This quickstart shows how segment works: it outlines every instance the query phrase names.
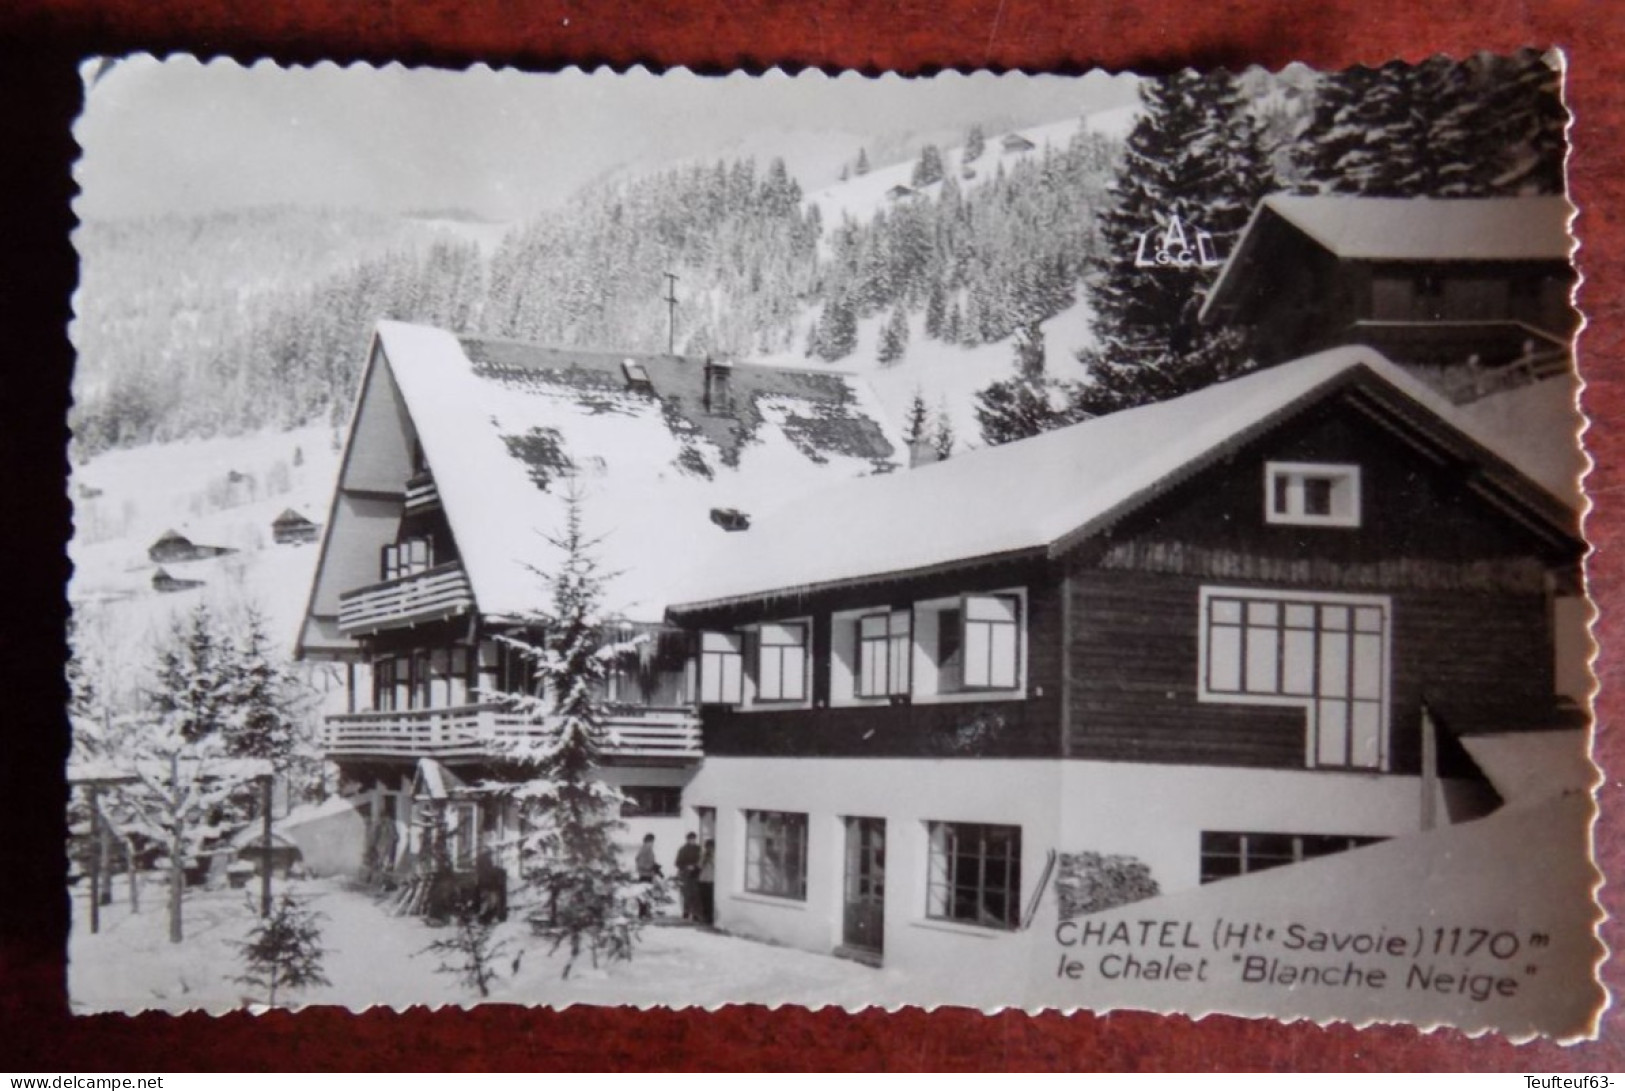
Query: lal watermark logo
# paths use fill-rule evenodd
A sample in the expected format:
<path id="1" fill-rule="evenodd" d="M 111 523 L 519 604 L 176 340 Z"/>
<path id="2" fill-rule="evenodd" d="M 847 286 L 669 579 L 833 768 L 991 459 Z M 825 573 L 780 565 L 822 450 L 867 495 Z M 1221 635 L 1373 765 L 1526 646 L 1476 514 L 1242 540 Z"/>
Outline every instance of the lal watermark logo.
<path id="1" fill-rule="evenodd" d="M 1169 268 L 1184 269 L 1213 267 L 1222 264 L 1210 233 L 1191 224 L 1186 224 L 1175 214 L 1164 227 L 1151 227 L 1140 234 L 1134 265 L 1143 268 Z"/>

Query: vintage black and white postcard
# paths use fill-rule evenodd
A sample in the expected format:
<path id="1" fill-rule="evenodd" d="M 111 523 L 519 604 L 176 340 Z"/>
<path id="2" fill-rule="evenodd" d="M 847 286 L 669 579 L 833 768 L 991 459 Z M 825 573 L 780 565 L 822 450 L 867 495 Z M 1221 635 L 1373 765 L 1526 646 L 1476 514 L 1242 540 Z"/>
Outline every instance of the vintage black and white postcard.
<path id="1" fill-rule="evenodd" d="M 1338 71 L 893 78 L 276 67 L 130 57 L 86 64 L 75 343 L 70 994 L 79 1012 L 479 1003 L 933 1005 L 1241 1014 L 1584 1038 L 1599 1017 L 1585 553 L 1561 57 L 1527 53 Z"/>

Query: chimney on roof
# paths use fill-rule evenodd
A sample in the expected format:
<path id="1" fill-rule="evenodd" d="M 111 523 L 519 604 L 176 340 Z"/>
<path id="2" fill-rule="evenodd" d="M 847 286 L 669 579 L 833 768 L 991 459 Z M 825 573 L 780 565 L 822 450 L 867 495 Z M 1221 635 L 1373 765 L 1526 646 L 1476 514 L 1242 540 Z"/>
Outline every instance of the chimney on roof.
<path id="1" fill-rule="evenodd" d="M 930 464 L 940 460 L 940 456 L 928 437 L 922 436 L 912 442 L 909 447 L 909 468 L 915 468 Z"/>
<path id="2" fill-rule="evenodd" d="M 731 376 L 732 366 L 725 361 L 718 361 L 707 355 L 704 365 L 703 378 L 703 402 L 706 413 L 725 414 L 732 412 Z"/>

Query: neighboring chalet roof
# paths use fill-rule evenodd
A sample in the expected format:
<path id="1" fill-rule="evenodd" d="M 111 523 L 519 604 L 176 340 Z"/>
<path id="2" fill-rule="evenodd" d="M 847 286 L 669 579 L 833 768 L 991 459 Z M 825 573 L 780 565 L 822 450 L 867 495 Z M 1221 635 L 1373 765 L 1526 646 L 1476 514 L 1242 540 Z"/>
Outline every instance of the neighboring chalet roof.
<path id="1" fill-rule="evenodd" d="M 750 530 L 729 536 L 684 584 L 672 611 L 680 613 L 735 601 L 936 569 L 974 561 L 1060 550 L 1102 529 L 1291 414 L 1356 382 L 1397 418 L 1436 435 L 1452 452 L 1481 463 L 1485 477 L 1511 502 L 1565 541 L 1573 537 L 1572 481 L 1561 501 L 1509 462 L 1540 471 L 1530 454 L 1462 417 L 1432 390 L 1367 347 L 1340 347 L 1159 403 L 1111 414 L 1015 443 L 980 449 L 913 470 L 834 488 L 756 521 Z M 1569 435 L 1513 435 L 1517 439 L 1543 447 L 1574 445 Z"/>
<path id="2" fill-rule="evenodd" d="M 1562 196 L 1483 198 L 1385 198 L 1333 195 L 1310 196 L 1274 194 L 1261 200 L 1213 288 L 1201 314 L 1205 318 L 1227 307 L 1264 235 L 1284 227 L 1301 233 L 1340 258 L 1358 261 L 1405 262 L 1568 262 L 1573 245 L 1567 226 L 1573 209 Z"/>
<path id="3" fill-rule="evenodd" d="M 411 428 L 422 448 L 482 615 L 516 617 L 550 606 L 550 592 L 539 572 L 553 571 L 561 554 L 547 539 L 563 532 L 570 476 L 581 494 L 584 523 L 604 572 L 616 574 L 606 587 L 606 608 L 638 620 L 659 620 L 672 576 L 727 533 L 710 518 L 713 509 L 734 509 L 751 517 L 827 484 L 905 465 L 904 448 L 863 381 L 843 372 L 738 363 L 727 367 L 679 357 L 550 349 L 509 341 L 458 337 L 443 330 L 394 322 L 380 322 L 339 479 L 339 494 L 366 492 L 384 479 L 368 461 L 383 447 L 410 450 L 379 429 Z M 337 536 L 346 535 L 344 506 L 336 501 L 322 550 L 305 633 L 355 580 L 341 574 L 352 559 L 328 563 Z M 346 558 L 368 550 L 340 547 Z"/>
<path id="4" fill-rule="evenodd" d="M 291 508 L 285 510 L 273 520 L 273 526 L 315 526 L 313 522 L 305 516 Z"/>

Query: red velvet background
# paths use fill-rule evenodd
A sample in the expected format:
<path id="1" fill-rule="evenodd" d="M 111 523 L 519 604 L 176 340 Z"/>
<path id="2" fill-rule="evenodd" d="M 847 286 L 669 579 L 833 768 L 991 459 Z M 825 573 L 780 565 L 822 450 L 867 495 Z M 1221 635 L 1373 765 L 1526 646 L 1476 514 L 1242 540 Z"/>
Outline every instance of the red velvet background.
<path id="1" fill-rule="evenodd" d="M 63 335 L 74 278 L 67 169 L 76 153 L 67 129 L 79 105 L 74 60 L 86 54 L 177 51 L 308 64 L 324 59 L 462 66 L 478 61 L 544 71 L 569 64 L 759 70 L 770 65 L 926 73 L 948 67 L 1080 72 L 1096 66 L 1158 72 L 1185 66 L 1281 66 L 1295 58 L 1323 68 L 1535 45 L 1568 50 L 1575 151 L 1570 165 L 1588 326 L 1579 349 L 1593 456 L 1590 577 L 1602 610 L 1598 755 L 1606 770 L 1624 771 L 1625 577 L 1625 430 L 1625 376 L 1620 367 L 1625 259 L 1622 62 L 1615 37 L 1625 5 L 1575 0 L 1482 0 L 1461 10 L 1394 0 L 1144 0 L 1140 3 L 1039 0 L 447 0 L 258 0 L 11 0 L 0 9 L 0 332 L 0 461 L 8 526 L 1 532 L 0 685 L 0 1069 L 37 1070 L 724 1068 L 1373 1069 L 1625 1070 L 1625 1015 L 1604 1015 L 1600 1041 L 1569 1047 L 1388 1027 L 1361 1030 L 1222 1018 L 984 1015 L 963 1010 L 847 1013 L 733 1008 L 718 1013 L 492 1007 L 469 1011 L 350 1014 L 338 1011 L 207 1017 L 68 1017 L 62 963 L 62 593 L 70 515 L 62 491 L 64 420 L 71 355 Z M 1625 796 L 1613 775 L 1602 792 L 1597 856 L 1607 872 L 1625 877 Z M 1625 984 L 1617 959 L 1602 974 L 1614 990 Z M 1619 947 L 1625 928 L 1607 923 L 1603 939 Z M 1625 901 L 1605 888 L 1602 903 L 1617 914 Z"/>

